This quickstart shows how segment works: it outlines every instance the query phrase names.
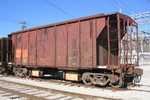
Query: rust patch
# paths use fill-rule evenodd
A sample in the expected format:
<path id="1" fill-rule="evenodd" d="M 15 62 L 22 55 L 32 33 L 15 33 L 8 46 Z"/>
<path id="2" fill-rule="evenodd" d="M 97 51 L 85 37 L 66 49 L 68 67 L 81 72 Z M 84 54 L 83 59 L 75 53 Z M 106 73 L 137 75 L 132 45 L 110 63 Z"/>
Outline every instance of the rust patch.
<path id="1" fill-rule="evenodd" d="M 16 49 L 16 58 L 21 58 L 21 49 Z"/>

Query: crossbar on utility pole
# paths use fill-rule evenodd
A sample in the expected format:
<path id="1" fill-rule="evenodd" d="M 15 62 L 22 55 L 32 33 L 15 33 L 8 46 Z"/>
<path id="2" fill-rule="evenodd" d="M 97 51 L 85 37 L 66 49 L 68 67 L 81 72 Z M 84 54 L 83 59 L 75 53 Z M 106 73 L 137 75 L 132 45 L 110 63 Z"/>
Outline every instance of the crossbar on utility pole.
<path id="1" fill-rule="evenodd" d="M 23 22 L 19 23 L 22 24 L 22 27 L 21 27 L 23 31 L 26 27 L 25 25 L 26 23 L 27 22 Z"/>

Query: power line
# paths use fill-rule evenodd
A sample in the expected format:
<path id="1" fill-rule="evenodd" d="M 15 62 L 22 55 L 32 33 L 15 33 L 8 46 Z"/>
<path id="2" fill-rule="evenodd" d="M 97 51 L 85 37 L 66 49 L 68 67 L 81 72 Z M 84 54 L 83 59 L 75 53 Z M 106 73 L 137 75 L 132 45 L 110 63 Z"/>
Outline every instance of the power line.
<path id="1" fill-rule="evenodd" d="M 117 11 L 119 9 L 113 4 L 111 0 L 109 0 L 109 4 L 110 2 L 111 4 L 114 8 L 116 8 Z"/>
<path id="2" fill-rule="evenodd" d="M 11 16 L 0 13 L 0 16 L 6 17 L 17 21 L 23 21 L 19 19 Z"/>
<path id="3" fill-rule="evenodd" d="M 148 4 L 148 11 L 150 8 L 150 1 L 148 0 L 146 0 Z"/>
<path id="4" fill-rule="evenodd" d="M 10 21 L 6 20 L 8 21 L 2 20 L 0 18 L 0 21 L 5 22 L 16 24 L 20 24 L 15 22 Z"/>
<path id="5" fill-rule="evenodd" d="M 2 19 L 5 20 L 7 22 L 19 23 L 20 20 L 16 19 L 16 18 L 6 15 L 0 14 L 1 21 Z"/>
<path id="6" fill-rule="evenodd" d="M 120 0 L 121 3 L 134 12 L 137 13 L 137 12 L 126 4 L 122 1 Z"/>
<path id="7" fill-rule="evenodd" d="M 14 23 L 18 23 L 19 25 L 19 21 L 14 20 L 3 17 L 0 16 L 0 20 L 4 22 Z"/>
<path id="8" fill-rule="evenodd" d="M 51 6 L 52 6 L 57 9 L 64 13 L 66 15 L 71 18 L 75 18 L 75 16 L 67 12 L 55 5 L 51 2 L 48 0 L 40 0 L 50 5 Z"/>
<path id="9" fill-rule="evenodd" d="M 0 21 L 4 22 L 13 23 L 13 24 L 22 24 L 22 26 L 21 27 L 23 31 L 27 27 L 25 26 L 26 22 L 21 22 L 21 23 L 18 22 L 16 21 L 10 21 L 10 20 L 2 20 L 0 19 Z M 0 17 L 1 18 L 1 17 Z"/>
<path id="10" fill-rule="evenodd" d="M 0 13 L 0 17 L 1 19 L 0 20 L 4 22 L 14 23 L 17 24 L 15 23 L 20 24 L 20 22 L 23 22 L 23 20 L 16 18 L 12 16 L 7 15 Z M 33 24 L 28 22 L 29 23 L 25 23 L 29 26 L 34 26 L 34 27 L 38 25 Z"/>
<path id="11" fill-rule="evenodd" d="M 132 14 L 126 10 L 127 9 L 122 6 L 123 9 L 130 15 Z M 119 1 L 115 0 L 114 0 L 117 4 L 118 5 L 119 5 Z M 120 0 L 120 1 L 121 1 L 122 0 Z"/>

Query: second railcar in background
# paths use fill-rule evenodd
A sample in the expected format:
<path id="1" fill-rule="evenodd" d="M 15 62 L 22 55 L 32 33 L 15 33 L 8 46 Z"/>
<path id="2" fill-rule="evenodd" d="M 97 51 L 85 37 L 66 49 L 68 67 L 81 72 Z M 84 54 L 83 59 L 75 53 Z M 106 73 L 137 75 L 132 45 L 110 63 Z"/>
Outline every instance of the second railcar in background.
<path id="1" fill-rule="evenodd" d="M 137 55 L 137 59 L 134 63 L 128 60 L 130 57 L 128 53 L 132 54 L 132 49 L 128 50 L 129 47 L 129 26 L 131 31 L 133 27 L 137 28 L 137 23 L 127 16 L 119 13 L 115 13 L 107 15 L 102 14 L 81 18 L 48 25 L 43 26 L 24 30 L 16 32 L 14 32 L 9 36 L 11 36 L 14 49 L 14 66 L 13 71 L 16 75 L 23 76 L 36 76 L 41 77 L 46 74 L 50 74 L 54 75 L 60 70 L 64 71 L 64 77 L 66 80 L 81 81 L 81 80 L 86 84 L 90 85 L 91 84 L 96 84 L 104 86 L 109 83 L 111 86 L 118 87 L 122 86 L 126 82 L 130 82 L 133 80 L 133 76 L 137 74 L 137 76 L 142 74 L 142 70 L 138 68 L 133 68 L 138 65 L 138 45 L 136 49 Z M 137 45 L 138 43 L 138 32 L 136 28 L 136 34 L 137 38 L 136 43 Z M 121 40 L 128 41 L 121 44 Z M 121 52 L 122 48 L 124 51 L 123 56 Z M 122 57 L 124 59 L 122 64 L 121 61 Z M 120 47 L 124 44 L 123 48 Z M 131 42 L 130 46 L 132 46 Z"/>
<path id="2" fill-rule="evenodd" d="M 2 73 L 8 73 L 10 70 L 11 72 L 11 70 L 10 66 L 8 66 L 10 62 L 11 64 L 12 60 L 12 43 L 11 38 L 0 38 L 0 73 L 4 74 Z"/>

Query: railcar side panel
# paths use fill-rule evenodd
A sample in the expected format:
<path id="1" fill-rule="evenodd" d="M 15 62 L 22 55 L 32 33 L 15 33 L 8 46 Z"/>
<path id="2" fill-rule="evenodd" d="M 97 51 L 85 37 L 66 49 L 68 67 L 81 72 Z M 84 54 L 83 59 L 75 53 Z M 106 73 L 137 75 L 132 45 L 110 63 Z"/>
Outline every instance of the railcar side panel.
<path id="1" fill-rule="evenodd" d="M 15 49 L 16 55 L 15 54 L 16 59 L 16 65 L 21 65 L 22 64 L 21 61 L 21 34 L 17 34 L 16 37 L 16 51 Z"/>
<path id="2" fill-rule="evenodd" d="M 16 49 L 16 41 L 15 43 L 16 39 L 16 35 L 12 35 L 11 37 L 12 41 L 12 52 L 13 56 L 12 54 L 13 60 L 12 58 L 14 65 L 16 65 L 16 51 L 15 53 Z"/>
<path id="3" fill-rule="evenodd" d="M 50 28 L 46 28 L 45 31 L 45 55 L 46 61 L 44 62 L 45 64 L 45 66 L 51 67 L 49 66 L 54 67 L 55 67 L 55 28 L 53 27 Z"/>
<path id="4" fill-rule="evenodd" d="M 108 52 L 107 47 L 108 41 L 107 36 L 106 23 L 106 19 L 104 18 L 99 18 L 101 19 L 97 19 L 96 23 L 97 27 L 96 25 L 97 29 L 97 39 L 96 37 L 97 44 L 96 42 L 97 46 L 97 65 L 107 65 L 108 64 L 107 60 L 108 62 Z"/>
<path id="5" fill-rule="evenodd" d="M 97 34 L 96 32 L 98 38 L 98 36 L 99 36 L 104 29 L 104 28 L 106 25 L 106 18 L 104 17 L 102 18 L 97 18 L 96 21 L 96 30 Z M 107 35 L 107 32 L 106 33 Z"/>
<path id="6" fill-rule="evenodd" d="M 89 20 L 81 22 L 81 66 L 84 67 L 90 67 L 88 68 L 92 67 L 92 60 L 93 62 L 92 55 L 92 40 L 93 34 L 91 30 L 92 30 L 91 22 L 92 21 Z"/>
<path id="7" fill-rule="evenodd" d="M 34 66 L 38 64 L 36 64 L 37 60 L 36 62 L 37 58 L 37 50 L 36 52 L 37 47 L 36 44 L 37 46 L 36 42 L 37 44 L 37 39 L 36 30 L 32 31 L 30 31 L 29 34 L 29 45 L 28 52 L 29 50 L 28 56 L 29 54 L 28 60 L 29 58 L 29 64 L 30 66 Z"/>
<path id="8" fill-rule="evenodd" d="M 66 67 L 67 63 L 67 34 L 66 25 L 59 25 L 61 26 L 57 26 L 56 29 L 56 34 L 55 32 L 56 36 L 56 50 L 55 48 L 56 52 L 56 67 Z"/>
<path id="9" fill-rule="evenodd" d="M 80 53 L 79 55 L 80 51 L 79 38 L 80 34 L 79 36 L 79 23 L 70 23 L 72 24 L 68 24 L 68 67 L 79 67 L 80 66 L 79 63 L 80 62 L 79 57 Z"/>
<path id="10" fill-rule="evenodd" d="M 28 32 L 24 33 L 22 33 L 21 39 L 22 47 L 21 45 L 22 49 L 22 65 L 28 65 Z"/>
<path id="11" fill-rule="evenodd" d="M 7 41 L 8 42 L 7 45 L 7 62 L 13 62 L 14 54 L 13 56 L 14 51 L 13 53 L 12 41 L 10 37 Z"/>
<path id="12" fill-rule="evenodd" d="M 12 62 L 12 51 L 11 53 L 12 49 L 12 45 L 11 47 L 12 43 L 12 42 L 10 38 L 0 38 L 0 74 L 9 73 L 10 70 L 11 72 L 11 67 L 7 66 L 9 65 L 7 64 Z"/>
<path id="13" fill-rule="evenodd" d="M 45 58 L 45 35 L 44 37 L 45 33 L 45 29 L 39 29 L 41 30 L 37 30 L 37 56 L 36 61 L 37 59 L 37 65 L 39 66 L 43 66 L 46 59 Z"/>
<path id="14" fill-rule="evenodd" d="M 7 57 L 7 45 L 8 41 L 7 43 L 8 39 L 6 38 L 1 38 L 0 41 L 0 66 L 6 67 Z"/>

